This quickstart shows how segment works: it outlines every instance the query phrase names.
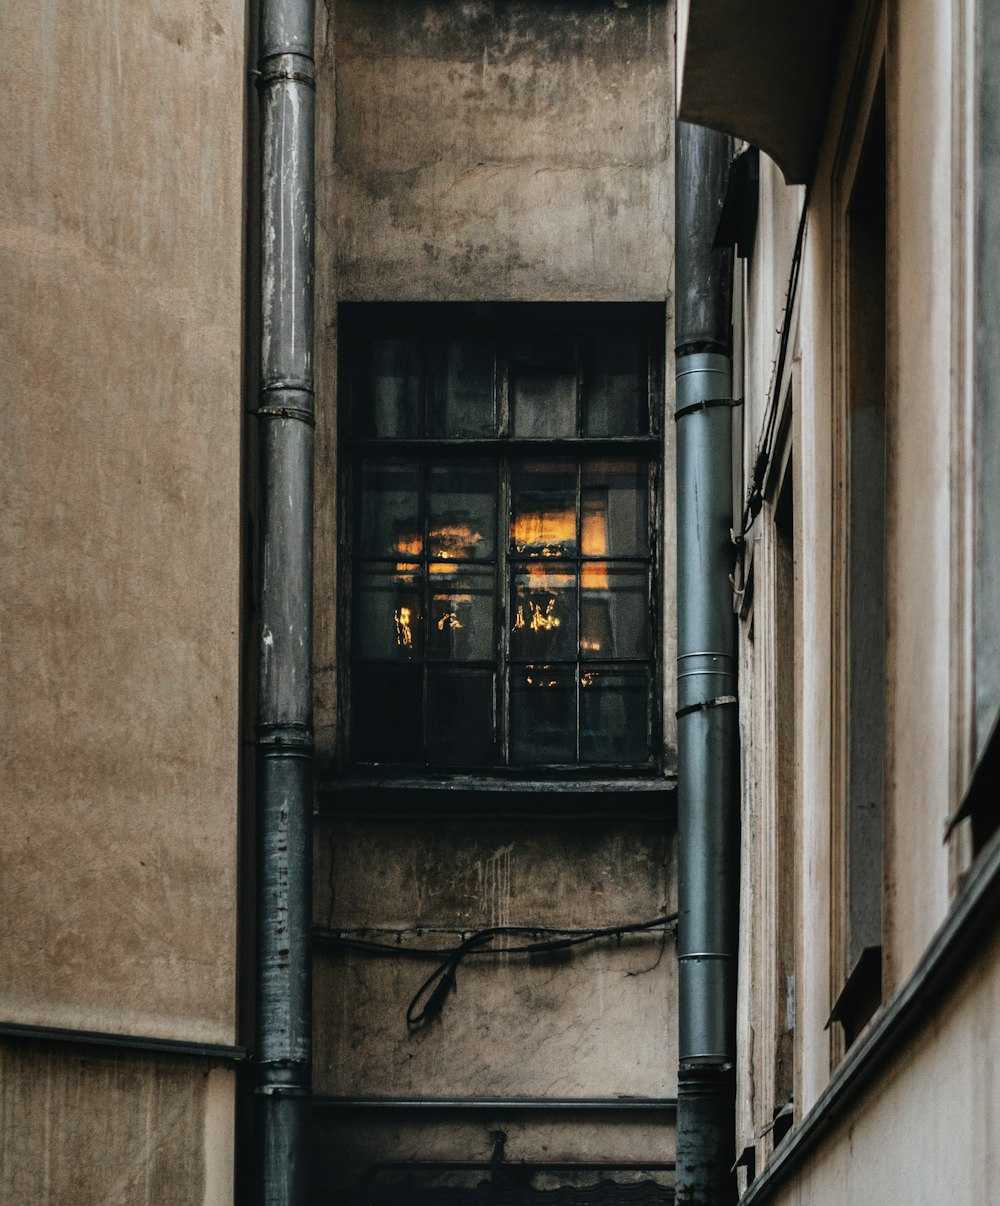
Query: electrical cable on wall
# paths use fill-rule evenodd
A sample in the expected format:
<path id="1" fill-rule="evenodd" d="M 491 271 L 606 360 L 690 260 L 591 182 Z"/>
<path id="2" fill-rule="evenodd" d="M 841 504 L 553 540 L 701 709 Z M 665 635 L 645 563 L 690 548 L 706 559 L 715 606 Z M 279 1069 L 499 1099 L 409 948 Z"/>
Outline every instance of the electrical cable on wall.
<path id="1" fill-rule="evenodd" d="M 676 921 L 678 914 L 672 913 L 641 922 L 593 929 L 563 929 L 535 926 L 494 926 L 477 931 L 451 948 L 427 948 L 407 947 L 350 936 L 342 931 L 314 928 L 314 940 L 321 945 L 376 955 L 416 958 L 437 958 L 441 961 L 419 988 L 407 1008 L 406 1019 L 409 1027 L 415 1028 L 430 1021 L 441 1013 L 445 1000 L 455 986 L 458 968 L 466 957 L 477 955 L 539 955 L 557 952 L 598 940 L 650 932 L 667 927 Z M 535 938 L 515 945 L 493 946 L 496 938 Z"/>
<path id="2" fill-rule="evenodd" d="M 809 194 L 807 189 L 803 202 L 789 276 L 775 372 L 769 393 L 770 405 L 763 425 L 748 491 L 741 517 L 739 530 L 733 530 L 732 537 L 733 543 L 739 550 L 763 505 L 764 479 L 773 454 L 774 430 L 777 418 L 791 323 L 791 313 L 796 294 L 807 218 L 809 209 Z"/>

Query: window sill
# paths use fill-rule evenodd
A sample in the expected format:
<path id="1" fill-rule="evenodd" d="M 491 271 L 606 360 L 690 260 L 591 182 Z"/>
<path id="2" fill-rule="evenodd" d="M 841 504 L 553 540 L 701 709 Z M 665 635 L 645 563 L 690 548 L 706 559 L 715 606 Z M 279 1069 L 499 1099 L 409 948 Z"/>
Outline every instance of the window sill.
<path id="1" fill-rule="evenodd" d="M 316 788 L 317 819 L 391 818 L 396 816 L 420 818 L 487 817 L 502 816 L 530 820 L 614 818 L 624 820 L 664 820 L 676 814 L 676 777 L 651 775 L 627 777 L 501 777 L 496 775 L 402 776 L 357 773 L 341 777 L 322 779 Z"/>
<path id="2" fill-rule="evenodd" d="M 1000 835 L 994 835 L 917 967 L 884 1009 L 879 1012 L 833 1073 L 831 1080 L 803 1121 L 791 1131 L 764 1170 L 740 1200 L 740 1206 L 762 1206 L 773 1199 L 819 1150 L 841 1121 L 855 1111 L 862 1096 L 881 1083 L 883 1071 L 901 1058 L 933 1017 L 996 938 L 1000 901 Z"/>
<path id="3" fill-rule="evenodd" d="M 873 944 L 863 949 L 854 964 L 830 1015 L 827 1026 L 838 1021 L 843 1028 L 846 1047 L 850 1047 L 881 1005 L 882 981 L 882 946 Z"/>

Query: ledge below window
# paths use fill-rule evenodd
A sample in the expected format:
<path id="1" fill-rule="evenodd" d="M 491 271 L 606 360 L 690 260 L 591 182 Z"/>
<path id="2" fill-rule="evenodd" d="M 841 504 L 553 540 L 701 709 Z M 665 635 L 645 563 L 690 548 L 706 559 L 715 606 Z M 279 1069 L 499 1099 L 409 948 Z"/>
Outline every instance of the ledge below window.
<path id="1" fill-rule="evenodd" d="M 360 774 L 320 780 L 316 793 L 317 819 L 354 819 L 506 817 L 537 821 L 582 819 L 667 820 L 676 816 L 676 778 L 663 776 L 628 778 L 508 778 L 475 775 L 396 777 Z"/>
<path id="2" fill-rule="evenodd" d="M 833 1007 L 826 1027 L 837 1021 L 843 1027 L 846 1048 L 850 1047 L 881 1004 L 882 986 L 882 948 L 879 944 L 865 947 L 857 958 Z"/>

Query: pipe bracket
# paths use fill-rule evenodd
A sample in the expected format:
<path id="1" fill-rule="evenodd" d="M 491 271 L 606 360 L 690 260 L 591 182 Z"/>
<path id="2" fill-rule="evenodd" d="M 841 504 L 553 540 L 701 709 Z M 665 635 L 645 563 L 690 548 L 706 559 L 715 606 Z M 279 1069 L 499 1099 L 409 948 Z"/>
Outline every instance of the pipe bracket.
<path id="1" fill-rule="evenodd" d="M 743 399 L 723 398 L 715 398 L 691 403 L 683 406 L 676 410 L 673 417 L 675 422 L 684 417 L 697 411 L 711 408 L 722 407 L 735 408 L 743 404 Z"/>
<path id="2" fill-rule="evenodd" d="M 270 84 L 284 82 L 303 83 L 312 88 L 316 88 L 315 67 L 313 58 L 304 54 L 286 51 L 268 56 L 267 60 L 261 60 L 260 67 L 252 72 L 257 87 L 261 88 Z M 268 68 L 263 65 L 269 60 L 273 65 Z"/>
<path id="3" fill-rule="evenodd" d="M 284 755 L 293 756 L 304 754 L 311 755 L 314 747 L 314 737 L 312 729 L 302 726 L 261 723 L 256 726 L 256 743 L 259 749 L 268 756 L 279 757 Z"/>
<path id="4" fill-rule="evenodd" d="M 300 421 L 312 427 L 316 425 L 315 413 L 304 408 L 279 406 L 259 406 L 250 412 L 260 418 L 271 418 L 290 419 Z"/>
<path id="5" fill-rule="evenodd" d="M 675 717 L 679 719 L 689 714 L 702 710 L 720 706 L 738 704 L 738 697 L 735 695 L 723 695 L 707 700 L 691 704 L 680 709 L 675 712 Z"/>

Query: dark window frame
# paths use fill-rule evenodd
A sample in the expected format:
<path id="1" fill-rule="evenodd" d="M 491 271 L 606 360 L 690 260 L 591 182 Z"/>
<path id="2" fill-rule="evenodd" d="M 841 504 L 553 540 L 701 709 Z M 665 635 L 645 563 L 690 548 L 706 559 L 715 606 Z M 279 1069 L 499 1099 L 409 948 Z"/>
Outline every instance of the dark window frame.
<path id="1" fill-rule="evenodd" d="M 472 791 L 484 786 L 524 790 L 527 784 L 549 783 L 574 793 L 622 787 L 634 802 L 645 788 L 661 793 L 665 784 L 661 596 L 662 591 L 664 356 L 664 309 L 657 303 L 343 303 L 339 313 L 338 498 L 340 536 L 337 553 L 338 677 L 338 733 L 340 790 L 377 785 L 381 795 L 397 786 L 408 791 L 444 784 Z M 504 762 L 468 767 L 363 762 L 352 757 L 350 728 L 353 625 L 354 522 L 352 515 L 357 499 L 354 470 L 363 452 L 377 449 L 380 454 L 420 452 L 429 464 L 436 455 L 468 456 L 477 452 L 513 463 L 516 452 L 561 454 L 581 463 L 588 453 L 633 452 L 650 463 L 650 540 L 649 557 L 650 651 L 641 664 L 649 669 L 650 760 L 643 763 L 508 764 Z M 375 336 L 426 339 L 490 337 L 505 340 L 521 335 L 570 336 L 585 344 L 589 335 L 617 331 L 641 334 L 647 345 L 648 434 L 622 437 L 519 438 L 511 434 L 492 438 L 372 437 L 351 432 L 356 387 L 355 366 L 366 358 L 358 350 Z M 500 548 L 506 542 L 509 473 L 501 471 L 497 521 L 496 577 L 498 627 L 504 624 L 508 592 L 513 581 L 513 556 Z M 497 403 L 504 432 L 510 387 L 508 367 L 498 360 Z M 508 650 L 497 664 L 497 674 L 506 674 L 513 663 Z M 430 404 L 426 382 L 419 403 L 424 414 Z M 507 685 L 498 680 L 498 694 L 505 695 Z"/>

